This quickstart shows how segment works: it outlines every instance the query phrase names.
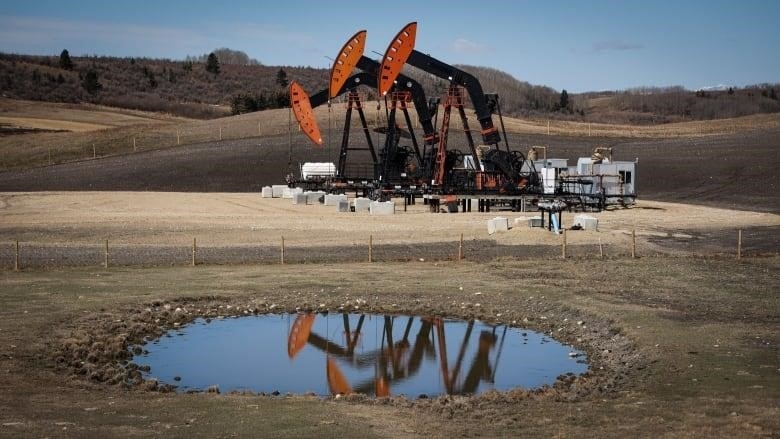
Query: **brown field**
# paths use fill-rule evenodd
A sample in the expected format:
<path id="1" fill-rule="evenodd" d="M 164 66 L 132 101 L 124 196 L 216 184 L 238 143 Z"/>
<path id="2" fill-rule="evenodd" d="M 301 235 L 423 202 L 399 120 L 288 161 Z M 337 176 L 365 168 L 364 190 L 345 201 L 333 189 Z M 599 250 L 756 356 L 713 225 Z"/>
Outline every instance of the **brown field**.
<path id="1" fill-rule="evenodd" d="M 43 103 L 0 99 L 0 122 L 35 128 L 72 131 L 77 133 L 42 133 L 0 137 L 0 169 L 23 169 L 38 166 L 197 143 L 245 139 L 249 137 L 290 136 L 298 144 L 311 146 L 299 132 L 295 121 L 287 109 L 271 110 L 203 121 L 130 110 L 120 110 L 86 104 L 77 105 Z M 507 132 L 515 136 L 540 136 L 539 144 L 549 143 L 541 136 L 591 138 L 611 142 L 620 139 L 657 139 L 702 138 L 757 131 L 780 129 L 780 114 L 761 114 L 731 119 L 683 122 L 651 126 L 641 126 L 504 118 Z M 314 110 L 326 144 L 339 145 L 345 112 L 344 104 L 336 103 L 328 110 L 324 105 Z M 383 124 L 384 111 L 377 111 L 374 103 L 367 103 L 366 116 L 370 125 Z M 460 129 L 459 118 L 453 117 L 452 129 Z M 412 120 L 416 120 L 416 114 L 411 110 Z M 351 127 L 356 128 L 356 116 Z M 518 145 L 523 148 L 531 145 Z"/>
<path id="2" fill-rule="evenodd" d="M 639 158 L 639 205 L 598 213 L 599 231 L 567 231 L 568 258 L 561 258 L 561 236 L 520 225 L 502 234 L 487 235 L 485 219 L 500 215 L 518 219 L 531 215 L 511 212 L 432 214 L 420 203 L 389 217 L 339 213 L 326 206 L 294 206 L 289 200 L 259 198 L 260 186 L 277 182 L 300 161 L 332 159 L 333 148 L 312 149 L 298 133 L 288 133 L 284 110 L 205 122 L 163 120 L 149 131 L 162 140 L 131 153 L 115 136 L 142 132 L 133 126 L 83 133 L 30 134 L 0 138 L 2 152 L 14 151 L 15 167 L 26 168 L 37 160 L 18 152 L 32 144 L 66 139 L 76 145 L 88 136 L 105 136 L 110 157 L 0 173 L 0 437 L 226 437 L 453 437 L 575 437 L 773 437 L 780 431 L 780 300 L 780 221 L 775 172 L 779 165 L 777 119 L 760 117 L 712 122 L 703 137 L 694 125 L 676 124 L 668 134 L 611 126 L 621 136 L 588 136 L 580 124 L 576 135 L 546 134 L 546 122 L 534 122 L 509 136 L 516 145 L 548 144 L 552 156 L 576 157 L 603 143 L 613 146 L 617 159 Z M 352 309 L 359 304 L 362 311 L 389 314 L 437 315 L 506 323 L 548 333 L 587 351 L 591 369 L 585 376 L 537 391 L 519 390 L 473 397 L 418 398 L 414 394 L 381 400 L 240 394 L 175 394 L 158 391 L 152 383 L 139 383 L 122 364 L 128 345 L 197 317 L 317 309 Z M 192 238 L 198 238 L 200 265 L 188 267 Z M 22 271 L 13 271 L 15 240 L 22 241 Z M 101 268 L 104 239 L 111 242 L 111 267 Z M 279 265 L 279 241 L 283 235 L 289 250 L 287 264 Z M 464 234 L 465 261 L 454 261 L 460 234 Z M 188 144 L 166 149 L 178 128 Z M 376 244 L 374 263 L 365 263 L 368 237 Z M 743 229 L 743 259 L 735 259 L 738 229 Z M 632 231 L 636 231 L 638 258 L 630 258 Z M 169 313 L 164 305 L 192 310 L 184 314 Z M 235 123 L 236 140 L 227 122 Z M 574 214 L 564 213 L 565 226 Z"/>

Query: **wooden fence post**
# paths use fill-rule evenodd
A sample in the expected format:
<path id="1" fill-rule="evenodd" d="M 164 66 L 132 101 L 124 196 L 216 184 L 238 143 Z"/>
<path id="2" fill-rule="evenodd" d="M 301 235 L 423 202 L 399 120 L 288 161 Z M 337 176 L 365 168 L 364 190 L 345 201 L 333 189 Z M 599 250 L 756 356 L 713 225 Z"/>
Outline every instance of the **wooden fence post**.
<path id="1" fill-rule="evenodd" d="M 603 259 L 604 256 L 602 243 L 601 238 L 600 236 L 599 238 L 599 255 L 600 259 Z"/>
<path id="2" fill-rule="evenodd" d="M 15 242 L 15 254 L 14 271 L 19 271 L 19 242 L 17 239 Z"/>
<path id="3" fill-rule="evenodd" d="M 219 126 L 219 139 L 221 142 L 222 138 L 222 128 L 223 127 Z"/>
<path id="4" fill-rule="evenodd" d="M 108 237 L 105 241 L 104 261 L 104 268 L 108 269 L 109 265 L 108 259 L 109 253 L 109 244 Z"/>
<path id="5" fill-rule="evenodd" d="M 93 154 L 93 159 L 96 158 L 96 147 L 94 143 L 92 144 Z"/>
<path id="6" fill-rule="evenodd" d="M 632 230 L 632 237 L 631 256 L 632 258 L 636 258 L 636 230 L 634 227 Z"/>
<path id="7" fill-rule="evenodd" d="M 136 140 L 135 136 L 134 138 L 133 136 L 133 151 L 137 151 Z"/>
<path id="8" fill-rule="evenodd" d="M 180 132 L 178 128 L 177 127 L 176 133 L 177 141 L 177 145 L 180 145 Z"/>
<path id="9" fill-rule="evenodd" d="M 281 240 L 281 264 L 284 264 L 285 262 L 285 245 L 284 238 L 282 235 Z"/>
<path id="10" fill-rule="evenodd" d="M 562 230 L 563 239 L 562 242 L 562 258 L 565 259 L 566 259 L 566 252 L 567 242 L 566 229 Z"/>
<path id="11" fill-rule="evenodd" d="M 461 233 L 460 236 L 460 238 L 458 250 L 458 261 L 459 261 L 463 260 L 464 256 L 463 251 L 463 233 Z"/>
<path id="12" fill-rule="evenodd" d="M 193 240 L 192 249 L 192 260 L 191 262 L 192 266 L 196 266 L 197 262 L 196 261 L 196 254 L 197 250 L 196 243 L 196 239 L 194 236 Z"/>
<path id="13" fill-rule="evenodd" d="M 369 238 L 368 258 L 368 262 L 371 263 L 373 262 L 373 235 L 370 235 Z"/>
<path id="14" fill-rule="evenodd" d="M 738 260 L 741 259 L 742 243 L 742 231 L 740 228 L 738 231 L 737 254 L 737 258 Z"/>

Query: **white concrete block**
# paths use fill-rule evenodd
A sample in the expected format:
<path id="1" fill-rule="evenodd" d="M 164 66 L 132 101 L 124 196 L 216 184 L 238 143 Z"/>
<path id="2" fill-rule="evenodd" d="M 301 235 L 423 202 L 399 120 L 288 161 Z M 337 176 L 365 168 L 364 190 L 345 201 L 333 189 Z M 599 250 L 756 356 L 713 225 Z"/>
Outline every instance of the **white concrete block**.
<path id="1" fill-rule="evenodd" d="M 308 195 L 302 192 L 294 194 L 293 199 L 293 204 L 297 204 L 304 205 L 308 204 Z"/>
<path id="2" fill-rule="evenodd" d="M 528 218 L 528 226 L 531 227 L 542 227 L 543 223 L 543 217 L 539 216 L 538 217 L 534 217 Z"/>
<path id="3" fill-rule="evenodd" d="M 493 234 L 500 231 L 509 231 L 509 223 L 507 218 L 503 217 L 497 217 L 492 219 L 487 220 L 487 225 L 488 233 L 492 235 Z"/>
<path id="4" fill-rule="evenodd" d="M 338 206 L 339 202 L 342 201 L 347 201 L 347 196 L 344 194 L 335 195 L 333 194 L 326 194 L 324 200 L 324 205 L 329 206 Z"/>
<path id="5" fill-rule="evenodd" d="M 369 211 L 371 215 L 390 215 L 394 214 L 395 210 L 395 203 L 391 201 L 384 202 L 372 201 L 369 207 Z"/>
<path id="6" fill-rule="evenodd" d="M 269 186 L 263 186 L 261 192 L 261 197 L 264 198 L 272 198 L 273 196 L 272 192 L 272 188 Z"/>
<path id="7" fill-rule="evenodd" d="M 363 197 L 354 199 L 352 204 L 354 207 L 354 211 L 356 212 L 369 211 L 371 203 L 371 200 L 367 198 L 361 198 Z"/>
<path id="8" fill-rule="evenodd" d="M 598 230 L 598 219 L 594 217 L 587 215 L 583 214 L 579 214 L 574 217 L 572 224 L 575 225 L 580 225 L 585 230 Z"/>
<path id="9" fill-rule="evenodd" d="M 337 206 L 338 208 L 338 212 L 348 212 L 350 211 L 350 207 L 349 202 L 345 199 L 339 201 Z"/>
<path id="10" fill-rule="evenodd" d="M 288 186 L 284 185 L 273 185 L 271 186 L 272 190 L 272 194 L 273 198 L 281 198 L 283 194 L 284 190 Z"/>
<path id="11" fill-rule="evenodd" d="M 313 191 L 309 192 L 304 192 L 304 194 L 306 194 L 308 198 L 307 204 L 318 204 L 319 202 L 319 198 L 324 196 L 326 194 L 322 191 Z"/>
<path id="12" fill-rule="evenodd" d="M 303 193 L 303 189 L 298 187 L 292 188 L 285 186 L 285 190 L 284 188 L 282 195 L 282 198 L 288 199 L 292 199 L 296 193 Z"/>

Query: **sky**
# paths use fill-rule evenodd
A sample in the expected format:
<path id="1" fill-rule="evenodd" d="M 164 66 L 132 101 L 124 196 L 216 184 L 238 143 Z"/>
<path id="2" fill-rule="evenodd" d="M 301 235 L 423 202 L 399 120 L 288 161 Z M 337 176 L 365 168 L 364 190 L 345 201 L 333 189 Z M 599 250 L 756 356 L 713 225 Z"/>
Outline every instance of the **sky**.
<path id="1" fill-rule="evenodd" d="M 690 90 L 721 85 L 736 86 L 780 82 L 780 1 L 770 0 L 623 0 L 558 1 L 490 0 L 469 1 L 407 0 L 384 1 L 302 0 L 273 1 L 243 0 L 132 0 L 0 0 L 0 52 L 57 56 L 65 48 L 73 56 L 90 55 L 182 59 L 188 55 L 201 55 L 223 47 L 239 50 L 266 65 L 329 68 L 343 43 L 357 31 L 367 29 L 366 55 L 379 59 L 396 33 L 412 20 L 418 22 L 416 49 L 447 63 L 485 66 L 501 70 L 520 80 L 576 93 L 588 91 L 617 90 L 647 86 L 682 86 Z"/>

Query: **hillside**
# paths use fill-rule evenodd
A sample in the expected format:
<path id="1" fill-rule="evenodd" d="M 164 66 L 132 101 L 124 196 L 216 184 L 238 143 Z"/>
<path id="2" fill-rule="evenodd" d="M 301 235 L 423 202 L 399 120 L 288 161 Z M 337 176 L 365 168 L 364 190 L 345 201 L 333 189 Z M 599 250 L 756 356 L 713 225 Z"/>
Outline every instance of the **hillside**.
<path id="1" fill-rule="evenodd" d="M 219 74 L 213 74 L 206 71 L 205 64 L 189 61 L 175 61 L 160 59 L 103 57 L 71 57 L 73 64 L 72 71 L 59 67 L 59 56 L 54 57 L 0 54 L 0 89 L 2 96 L 6 98 L 69 103 L 88 102 L 116 107 L 140 110 L 165 112 L 187 117 L 202 118 L 214 118 L 230 114 L 230 103 L 233 96 L 244 93 L 267 94 L 287 92 L 275 82 L 280 68 L 260 65 L 243 65 L 221 64 Z M 327 76 L 324 70 L 304 67 L 283 67 L 289 78 L 295 78 L 314 89 L 325 85 Z M 94 71 L 101 86 L 95 93 L 89 93 L 83 86 L 84 79 L 90 70 Z"/>
<path id="2" fill-rule="evenodd" d="M 327 87 L 328 70 L 307 67 L 265 66 L 255 62 L 244 64 L 219 63 L 219 74 L 207 72 L 207 64 L 196 58 L 185 61 L 139 58 L 91 57 L 72 57 L 72 69 L 61 68 L 59 56 L 37 56 L 0 54 L 0 93 L 6 98 L 69 103 L 85 102 L 130 109 L 164 112 L 191 118 L 216 118 L 231 114 L 231 104 L 237 96 L 243 95 L 261 99 L 269 107 L 287 106 L 286 88 L 279 85 L 277 75 L 283 70 L 287 80 L 297 80 L 311 93 Z M 779 84 L 766 84 L 721 91 L 688 91 L 679 87 L 635 89 L 617 92 L 569 94 L 564 103 L 561 91 L 519 80 L 504 72 L 486 67 L 457 65 L 478 78 L 485 92 L 500 94 L 502 112 L 506 115 L 535 118 L 577 121 L 652 125 L 673 122 L 730 118 L 762 113 L 780 113 Z M 422 84 L 428 96 L 441 96 L 447 87 L 444 80 L 408 66 L 404 72 Z M 87 91 L 87 79 L 90 74 L 97 80 L 91 92 Z M 368 99 L 377 98 L 373 89 L 366 92 Z"/>

